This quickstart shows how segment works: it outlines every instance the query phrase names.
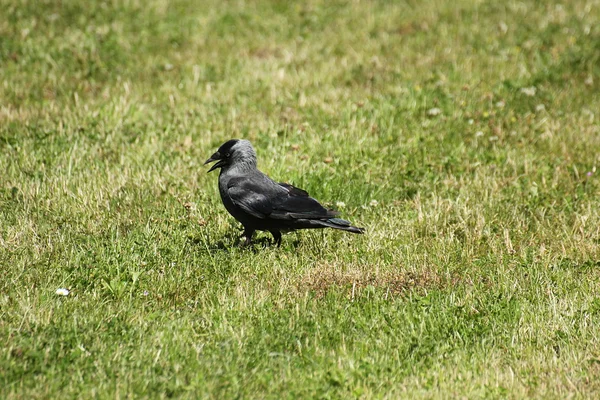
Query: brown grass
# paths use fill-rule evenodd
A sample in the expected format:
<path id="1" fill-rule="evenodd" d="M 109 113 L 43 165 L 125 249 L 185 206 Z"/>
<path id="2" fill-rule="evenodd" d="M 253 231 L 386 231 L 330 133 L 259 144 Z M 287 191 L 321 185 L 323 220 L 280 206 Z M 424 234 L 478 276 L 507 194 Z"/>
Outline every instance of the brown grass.
<path id="1" fill-rule="evenodd" d="M 306 291 L 313 291 L 319 298 L 324 296 L 331 290 L 345 290 L 351 300 L 360 295 L 363 290 L 371 286 L 385 292 L 385 296 L 393 298 L 409 292 L 425 293 L 429 290 L 442 288 L 451 283 L 455 283 L 456 279 L 441 275 L 438 271 L 428 268 L 418 271 L 407 271 L 400 268 L 392 270 L 381 270 L 377 268 L 370 270 L 354 267 L 343 270 L 337 269 L 333 266 L 320 264 L 306 273 L 299 282 L 299 290 Z"/>

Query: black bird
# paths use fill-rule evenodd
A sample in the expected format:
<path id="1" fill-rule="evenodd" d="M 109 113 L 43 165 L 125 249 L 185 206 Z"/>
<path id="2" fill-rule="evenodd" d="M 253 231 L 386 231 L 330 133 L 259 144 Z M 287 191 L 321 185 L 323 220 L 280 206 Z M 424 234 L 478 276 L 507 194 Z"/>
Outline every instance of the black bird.
<path id="1" fill-rule="evenodd" d="M 365 229 L 352 226 L 350 222 L 336 217 L 339 212 L 325 208 L 305 191 L 290 184 L 275 182 L 257 168 L 256 152 L 249 141 L 233 139 L 223 144 L 204 164 L 217 161 L 208 172 L 221 168 L 219 179 L 219 190 L 223 204 L 230 214 L 243 225 L 245 241 L 241 244 L 250 245 L 255 230 L 270 231 L 278 248 L 281 244 L 282 238 L 281 233 L 301 229 L 332 228 L 359 234 L 363 233 Z"/>

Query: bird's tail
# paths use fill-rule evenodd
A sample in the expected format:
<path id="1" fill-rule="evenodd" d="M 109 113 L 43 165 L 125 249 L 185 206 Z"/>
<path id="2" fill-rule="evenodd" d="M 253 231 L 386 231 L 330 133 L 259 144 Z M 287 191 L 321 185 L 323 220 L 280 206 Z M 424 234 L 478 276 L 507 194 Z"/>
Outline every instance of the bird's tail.
<path id="1" fill-rule="evenodd" d="M 360 228 L 358 227 L 352 226 L 350 222 L 346 220 L 338 218 L 331 218 L 327 220 L 322 220 L 321 223 L 325 226 L 336 229 L 350 232 L 358 234 L 364 234 L 364 228 Z"/>

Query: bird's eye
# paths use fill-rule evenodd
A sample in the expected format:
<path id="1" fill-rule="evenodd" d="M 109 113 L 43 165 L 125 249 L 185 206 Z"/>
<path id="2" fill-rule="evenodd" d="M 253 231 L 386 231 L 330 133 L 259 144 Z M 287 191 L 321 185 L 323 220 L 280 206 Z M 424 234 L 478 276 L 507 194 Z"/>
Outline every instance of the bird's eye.
<path id="1" fill-rule="evenodd" d="M 226 158 L 229 158 L 231 155 L 230 151 L 229 153 L 228 151 L 225 155 Z"/>

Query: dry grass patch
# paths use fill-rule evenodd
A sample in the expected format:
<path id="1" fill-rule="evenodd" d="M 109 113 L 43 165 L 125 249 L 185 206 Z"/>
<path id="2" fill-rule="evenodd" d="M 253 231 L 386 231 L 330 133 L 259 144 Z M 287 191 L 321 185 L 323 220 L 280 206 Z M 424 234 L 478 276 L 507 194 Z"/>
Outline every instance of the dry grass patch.
<path id="1" fill-rule="evenodd" d="M 457 282 L 457 278 L 448 277 L 429 267 L 419 271 L 410 271 L 404 270 L 400 267 L 396 270 L 381 270 L 377 268 L 366 270 L 362 267 L 353 266 L 343 270 L 322 262 L 306 273 L 299 282 L 299 289 L 303 291 L 307 290 L 312 291 L 320 298 L 325 296 L 331 290 L 343 290 L 351 300 L 360 296 L 363 291 L 368 288 L 375 288 L 385 293 L 385 297 L 396 297 L 408 292 L 413 292 L 425 294 L 430 289 L 440 289 Z"/>

